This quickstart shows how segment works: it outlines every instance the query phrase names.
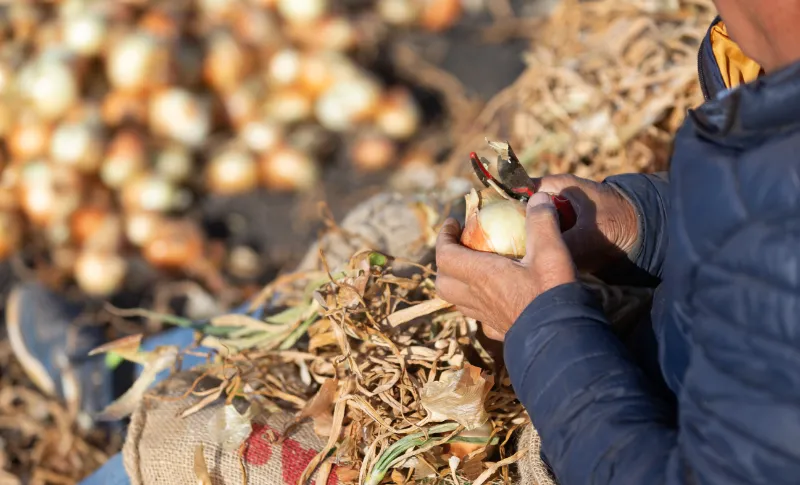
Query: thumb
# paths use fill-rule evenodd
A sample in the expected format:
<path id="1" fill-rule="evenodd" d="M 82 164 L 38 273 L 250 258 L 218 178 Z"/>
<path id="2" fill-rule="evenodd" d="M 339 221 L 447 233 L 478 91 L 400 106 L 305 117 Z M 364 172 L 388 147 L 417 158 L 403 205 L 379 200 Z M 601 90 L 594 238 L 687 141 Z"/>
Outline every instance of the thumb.
<path id="1" fill-rule="evenodd" d="M 562 241 L 561 233 L 558 218 L 558 214 L 556 208 L 548 194 L 544 192 L 537 192 L 528 200 L 526 215 L 526 235 L 527 239 L 526 248 L 526 254 L 522 262 L 529 262 L 536 252 L 551 244 L 555 241 Z"/>

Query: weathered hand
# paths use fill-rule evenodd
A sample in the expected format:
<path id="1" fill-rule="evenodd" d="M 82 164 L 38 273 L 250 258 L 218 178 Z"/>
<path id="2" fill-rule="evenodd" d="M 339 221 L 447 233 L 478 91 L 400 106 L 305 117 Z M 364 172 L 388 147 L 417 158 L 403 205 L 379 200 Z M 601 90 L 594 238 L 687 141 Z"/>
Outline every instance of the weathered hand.
<path id="1" fill-rule="evenodd" d="M 638 230 L 636 215 L 633 206 L 615 189 L 611 186 L 580 178 L 568 174 L 548 176 L 534 180 L 538 186 L 538 190 L 561 195 L 570 200 L 577 214 L 577 221 L 574 227 L 564 233 L 563 238 L 572 255 L 577 266 L 581 271 L 592 272 L 599 269 L 616 258 L 630 252 L 637 240 Z"/>
<path id="2" fill-rule="evenodd" d="M 460 244 L 461 227 L 454 219 L 446 221 L 438 237 L 436 248 L 436 258 L 438 270 L 436 285 L 438 296 L 453 304 L 464 314 L 481 322 L 485 334 L 492 339 L 501 340 L 528 304 L 545 291 L 560 285 L 576 281 L 577 276 L 574 264 L 560 232 L 556 211 L 548 195 L 544 193 L 537 193 L 528 201 L 526 221 L 527 243 L 525 258 L 518 262 L 492 253 L 474 251 Z"/>

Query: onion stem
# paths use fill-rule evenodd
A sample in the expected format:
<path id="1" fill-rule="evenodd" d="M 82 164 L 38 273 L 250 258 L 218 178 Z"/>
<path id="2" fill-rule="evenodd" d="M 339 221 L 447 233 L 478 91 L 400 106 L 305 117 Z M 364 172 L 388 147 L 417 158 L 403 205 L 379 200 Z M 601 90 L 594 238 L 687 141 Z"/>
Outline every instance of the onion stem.
<path id="1" fill-rule="evenodd" d="M 460 425 L 457 423 L 446 423 L 435 426 L 426 431 L 409 435 L 399 440 L 385 450 L 378 459 L 372 469 L 368 474 L 365 483 L 367 485 L 378 485 L 383 479 L 388 471 L 388 466 L 409 449 L 419 446 L 424 446 L 435 440 L 430 435 L 447 433 L 457 429 Z M 495 437 L 491 439 L 478 437 L 462 437 L 456 436 L 447 441 L 450 442 L 461 442 L 490 445 L 499 443 L 499 438 Z"/>

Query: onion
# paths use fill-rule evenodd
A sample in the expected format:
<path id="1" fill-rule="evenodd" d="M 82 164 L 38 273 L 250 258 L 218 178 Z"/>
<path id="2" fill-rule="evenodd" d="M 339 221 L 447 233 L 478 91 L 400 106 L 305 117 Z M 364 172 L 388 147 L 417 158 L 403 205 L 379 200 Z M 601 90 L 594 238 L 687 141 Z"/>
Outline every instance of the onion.
<path id="1" fill-rule="evenodd" d="M 290 23 L 310 23 L 318 19 L 324 15 L 328 7 L 328 0 L 278 0 L 277 5 L 278 12 Z"/>
<path id="2" fill-rule="evenodd" d="M 46 226 L 56 221 L 65 219 L 81 204 L 83 185 L 80 175 L 70 167 L 62 166 L 54 166 L 40 160 L 25 163 L 22 169 L 19 188 L 20 192 L 20 205 L 24 213 L 32 223 L 41 226 Z"/>
<path id="3" fill-rule="evenodd" d="M 469 248 L 480 251 L 490 252 L 517 259 L 524 257 L 526 250 L 526 204 L 514 199 L 505 199 L 492 188 L 488 188 L 477 192 L 473 189 L 466 197 L 466 217 L 464 229 L 461 236 L 461 243 Z"/>
<path id="4" fill-rule="evenodd" d="M 234 127 L 238 127 L 257 117 L 260 105 L 262 93 L 261 86 L 257 82 L 249 81 L 236 86 L 232 91 L 223 94 L 221 97 L 224 108 L 225 114 L 230 122 Z"/>
<path id="5" fill-rule="evenodd" d="M 164 9 L 156 7 L 146 11 L 138 23 L 139 29 L 142 31 L 150 34 L 157 38 L 165 40 L 175 40 L 180 34 L 181 27 L 174 15 Z"/>
<path id="6" fill-rule="evenodd" d="M 291 48 L 285 48 L 274 54 L 270 59 L 267 66 L 266 75 L 268 80 L 273 83 L 279 85 L 291 85 L 297 80 L 300 74 L 301 66 L 301 54 L 298 50 Z"/>
<path id="7" fill-rule="evenodd" d="M 223 195 L 229 195 L 249 192 L 258 186 L 258 167 L 255 160 L 248 151 L 230 146 L 212 158 L 207 169 L 207 184 L 210 191 Z"/>
<path id="8" fill-rule="evenodd" d="M 302 90 L 291 87 L 278 90 L 272 93 L 267 99 L 264 107 L 266 115 L 275 120 L 282 123 L 294 123 L 302 121 L 308 118 L 312 115 L 313 107 L 313 102 L 309 95 Z"/>
<path id="9" fill-rule="evenodd" d="M 251 150 L 258 153 L 263 153 L 275 148 L 281 144 L 284 137 L 284 130 L 281 125 L 269 119 L 261 121 L 252 121 L 244 125 L 240 131 L 239 136 L 244 144 Z"/>
<path id="10" fill-rule="evenodd" d="M 159 226 L 163 220 L 161 216 L 156 213 L 148 212 L 133 212 L 125 216 L 125 235 L 129 242 L 139 247 L 143 246 L 149 242 L 155 235 Z"/>
<path id="11" fill-rule="evenodd" d="M 85 250 L 80 253 L 75 261 L 74 270 L 75 279 L 81 290 L 90 295 L 97 296 L 108 296 L 119 290 L 124 280 L 127 270 L 127 263 L 125 259 L 114 252 L 90 250 Z"/>
<path id="12" fill-rule="evenodd" d="M 58 52 L 45 52 L 42 56 L 24 68 L 20 74 L 18 80 L 19 87 L 36 110 L 43 117 L 51 120 L 59 117 L 66 113 L 78 100 L 79 90 L 78 82 L 72 68 Z"/>
<path id="13" fill-rule="evenodd" d="M 67 122 L 59 125 L 53 133 L 50 144 L 50 156 L 56 162 L 73 167 L 83 172 L 90 173 L 94 172 L 99 168 L 102 157 L 102 142 L 98 130 L 88 122 Z"/>
<path id="14" fill-rule="evenodd" d="M 87 11 L 65 19 L 63 25 L 63 40 L 67 47 L 84 56 L 91 56 L 99 53 L 104 45 L 106 34 L 106 25 L 104 20 L 100 15 Z"/>
<path id="15" fill-rule="evenodd" d="M 363 74 L 362 76 L 337 82 L 324 92 L 316 102 L 315 113 L 318 120 L 327 129 L 340 132 L 352 129 L 355 125 L 368 119 L 373 115 L 381 94 L 380 88 L 375 81 Z"/>
<path id="16" fill-rule="evenodd" d="M 423 27 L 432 32 L 440 32 L 449 28 L 455 24 L 460 18 L 462 14 L 462 0 L 424 0 L 424 5 L 420 21 Z"/>
<path id="17" fill-rule="evenodd" d="M 259 161 L 259 172 L 261 183 L 267 188 L 282 191 L 308 190 L 316 185 L 320 176 L 316 161 L 304 152 L 288 147 L 283 147 L 264 154 Z"/>
<path id="18" fill-rule="evenodd" d="M 13 160 L 23 161 L 35 158 L 45 154 L 48 148 L 51 134 L 51 130 L 48 124 L 35 117 L 27 116 L 23 114 L 12 128 L 7 140 L 9 152 Z"/>
<path id="19" fill-rule="evenodd" d="M 206 139 L 211 129 L 211 115 L 207 105 L 191 93 L 183 89 L 177 88 L 171 88 L 162 91 L 153 96 L 150 101 L 150 127 L 155 132 L 195 148 L 199 147 Z"/>
<path id="20" fill-rule="evenodd" d="M 113 224 L 114 215 L 110 212 L 100 207 L 86 206 L 78 208 L 71 216 L 70 221 L 70 232 L 73 238 L 78 245 L 82 245 L 88 241 L 102 230 L 104 225 L 108 225 Z"/>
<path id="21" fill-rule="evenodd" d="M 155 157 L 155 172 L 166 179 L 173 183 L 182 183 L 189 179 L 194 170 L 194 159 L 192 154 L 185 146 L 175 143 L 169 145 L 158 151 Z"/>
<path id="22" fill-rule="evenodd" d="M 358 33 L 350 20 L 341 16 L 328 16 L 317 20 L 312 24 L 291 24 L 287 27 L 289 36 L 299 44 L 311 49 L 316 49 L 328 51 L 338 51 L 343 52 L 348 51 L 356 45 L 358 40 Z"/>
<path id="23" fill-rule="evenodd" d="M 216 33 L 209 39 L 208 49 L 204 60 L 203 71 L 204 79 L 215 89 L 221 92 L 233 90 L 252 67 L 252 60 L 246 50 L 238 44 L 235 38 L 227 33 Z"/>
<path id="24" fill-rule="evenodd" d="M 122 204 L 126 211 L 144 211 L 165 212 L 170 210 L 176 205 L 178 197 L 178 192 L 175 186 L 165 178 L 154 174 L 140 174 L 122 188 Z"/>
<path id="25" fill-rule="evenodd" d="M 260 258 L 257 252 L 251 248 L 246 246 L 236 246 L 230 252 L 227 262 L 227 266 L 228 270 L 234 277 L 247 280 L 257 278 L 261 271 L 261 263 Z"/>
<path id="26" fill-rule="evenodd" d="M 351 154 L 352 160 L 357 169 L 368 172 L 386 169 L 394 160 L 396 155 L 396 147 L 393 141 L 382 135 L 376 134 L 362 134 L 355 142 L 351 150 Z"/>
<path id="27" fill-rule="evenodd" d="M 123 130 L 116 134 L 110 143 L 104 160 L 100 170 L 100 178 L 106 186 L 113 188 L 119 188 L 145 169 L 147 158 L 147 153 L 144 140 L 139 133 L 131 130 Z"/>
<path id="28" fill-rule="evenodd" d="M 474 438 L 485 441 L 482 443 L 474 443 L 455 441 L 448 443 L 445 447 L 445 453 L 449 454 L 463 460 L 468 454 L 486 447 L 487 455 L 491 455 L 496 446 L 486 444 L 492 434 L 493 426 L 489 420 L 484 425 L 472 430 L 466 430 L 456 435 L 455 439 L 462 438 Z"/>
<path id="29" fill-rule="evenodd" d="M 410 26 L 416 22 L 420 14 L 420 6 L 417 0 L 379 0 L 377 7 L 378 14 L 386 23 L 397 26 Z"/>
<path id="30" fill-rule="evenodd" d="M 165 81 L 168 65 L 168 58 L 167 53 L 154 37 L 145 33 L 137 32 L 124 37 L 112 47 L 106 59 L 107 77 L 114 88 L 124 90 L 139 91 L 155 84 L 160 84 Z"/>
<path id="31" fill-rule="evenodd" d="M 404 140 L 409 138 L 417 132 L 420 123 L 421 113 L 414 98 L 408 90 L 404 88 L 395 88 L 387 92 L 378 108 L 375 121 L 377 126 L 387 135 L 398 140 Z"/>
<path id="32" fill-rule="evenodd" d="M 156 228 L 151 238 L 144 244 L 143 253 L 146 260 L 154 266 L 167 269 L 176 269 L 185 268 L 202 259 L 204 246 L 203 238 L 199 228 L 193 222 L 186 220 L 163 220 Z"/>

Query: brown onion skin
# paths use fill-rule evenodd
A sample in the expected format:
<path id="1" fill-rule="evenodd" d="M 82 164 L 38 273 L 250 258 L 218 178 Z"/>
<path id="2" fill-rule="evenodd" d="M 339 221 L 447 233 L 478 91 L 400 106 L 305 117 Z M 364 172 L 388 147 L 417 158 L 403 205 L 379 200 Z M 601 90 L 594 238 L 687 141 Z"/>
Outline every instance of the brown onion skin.
<path id="1" fill-rule="evenodd" d="M 485 252 L 494 252 L 489 241 L 481 227 L 477 214 L 467 219 L 460 239 L 461 244 L 473 250 Z"/>

